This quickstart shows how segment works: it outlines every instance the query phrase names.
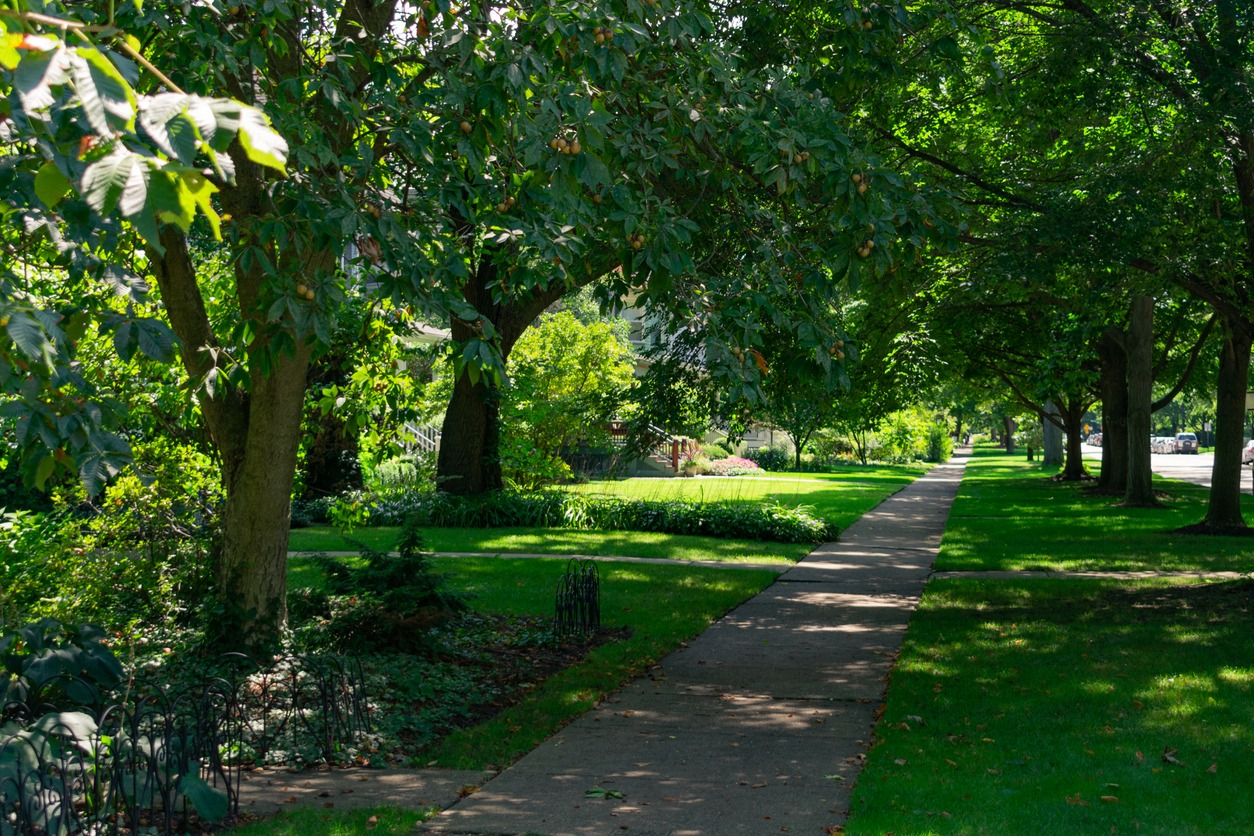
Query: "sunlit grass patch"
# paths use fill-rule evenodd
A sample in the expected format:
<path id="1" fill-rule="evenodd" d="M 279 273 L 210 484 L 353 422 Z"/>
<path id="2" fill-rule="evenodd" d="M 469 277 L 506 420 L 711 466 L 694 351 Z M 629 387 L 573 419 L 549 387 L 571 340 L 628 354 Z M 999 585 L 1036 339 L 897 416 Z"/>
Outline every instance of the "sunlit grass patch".
<path id="1" fill-rule="evenodd" d="M 1254 677 L 1254 581 L 1196 584 L 1070 580 L 966 580 L 932 581 L 912 622 L 872 750 L 854 798 L 848 832 L 1094 833 L 1101 832 L 1216 833 L 1254 832 L 1254 805 L 1245 803 L 1245 786 L 1254 764 L 1254 704 L 1248 692 Z"/>
<path id="2" fill-rule="evenodd" d="M 1091 483 L 1060 483 L 1048 478 L 1057 471 L 985 449 L 968 464 L 961 488 L 953 506 L 936 566 L 937 570 L 1168 571 L 1254 571 L 1254 541 L 1243 537 L 1208 537 L 1171 533 L 1176 529 L 1199 521 L 1204 515 L 1208 496 L 1205 487 L 1160 479 L 1156 484 L 1163 490 L 1163 508 L 1123 508 L 1118 498 L 1093 493 Z M 1243 497 L 1249 515 L 1254 515 L 1254 498 Z"/>

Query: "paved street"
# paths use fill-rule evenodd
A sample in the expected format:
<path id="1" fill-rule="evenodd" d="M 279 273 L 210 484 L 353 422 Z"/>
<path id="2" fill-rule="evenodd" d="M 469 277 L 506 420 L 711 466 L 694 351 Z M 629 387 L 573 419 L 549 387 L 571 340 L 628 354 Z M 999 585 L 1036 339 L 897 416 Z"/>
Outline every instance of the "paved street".
<path id="1" fill-rule="evenodd" d="M 1151 455 L 1153 473 L 1163 477 L 1192 482 L 1207 487 L 1211 485 L 1211 472 L 1213 464 L 1213 453 L 1187 454 L 1156 454 Z M 1095 459 L 1091 471 L 1096 472 L 1101 453 L 1100 447 L 1084 446 L 1085 459 Z M 1243 479 L 1248 485 L 1250 478 L 1247 474 Z"/>

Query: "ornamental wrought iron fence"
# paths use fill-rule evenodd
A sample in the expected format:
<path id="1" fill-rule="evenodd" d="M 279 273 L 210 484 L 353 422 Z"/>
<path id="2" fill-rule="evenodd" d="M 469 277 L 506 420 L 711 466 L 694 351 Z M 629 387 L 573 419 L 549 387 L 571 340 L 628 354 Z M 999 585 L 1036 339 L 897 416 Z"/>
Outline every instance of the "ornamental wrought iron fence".
<path id="1" fill-rule="evenodd" d="M 586 634 L 600 630 L 600 591 L 599 574 L 595 561 L 570 559 L 562 578 L 558 581 L 555 602 L 555 615 L 554 632 L 559 635 Z"/>
<path id="2" fill-rule="evenodd" d="M 355 661 L 319 656 L 284 656 L 262 663 L 232 653 L 190 686 L 175 690 L 133 684 L 128 696 L 111 704 L 50 711 L 45 707 L 8 702 L 0 709 L 0 836 L 59 836 L 78 833 L 179 833 L 223 821 L 239 811 L 241 772 L 248 765 L 294 760 L 335 762 L 371 729 L 363 673 Z"/>

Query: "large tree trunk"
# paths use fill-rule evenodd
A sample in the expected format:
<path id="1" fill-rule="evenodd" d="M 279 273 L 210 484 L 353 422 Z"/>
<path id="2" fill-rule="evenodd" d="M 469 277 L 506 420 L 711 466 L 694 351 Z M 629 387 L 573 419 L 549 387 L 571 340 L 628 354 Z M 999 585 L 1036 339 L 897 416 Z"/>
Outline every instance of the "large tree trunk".
<path id="1" fill-rule="evenodd" d="M 441 490 L 460 495 L 472 495 L 499 489 L 504 485 L 499 454 L 500 430 L 499 423 L 498 390 L 485 384 L 482 378 L 477 382 L 472 382 L 467 374 L 463 374 L 455 381 L 453 394 L 445 414 L 437 463 L 437 484 Z"/>
<path id="2" fill-rule="evenodd" d="M 437 484 L 441 490 L 460 495 L 473 495 L 501 489 L 503 484 L 500 454 L 499 390 L 481 377 L 474 383 L 464 371 L 454 382 L 454 391 L 445 415 L 437 464 Z M 504 300 L 493 299 L 497 271 L 486 255 L 476 273 L 466 282 L 466 299 L 484 317 L 494 324 L 499 340 L 498 345 L 503 365 L 517 340 L 546 308 L 564 295 L 567 289 L 559 283 L 549 290 L 527 297 L 510 297 Z M 461 343 L 476 336 L 480 332 L 473 324 L 454 319 L 451 333 L 454 343 Z"/>
<path id="3" fill-rule="evenodd" d="M 1098 341 L 1097 350 L 1101 364 L 1100 391 L 1103 407 L 1102 436 L 1102 459 L 1098 486 L 1105 490 L 1122 493 L 1126 491 L 1128 470 L 1128 442 L 1127 421 L 1128 413 L 1127 360 L 1123 340 L 1125 335 L 1117 329 L 1111 327 L 1104 330 Z"/>
<path id="4" fill-rule="evenodd" d="M 1058 405 L 1054 401 L 1045 403 L 1045 416 L 1042 422 L 1043 445 L 1042 454 L 1042 461 L 1045 466 L 1058 466 L 1064 464 L 1063 438 L 1063 431 L 1050 417 L 1060 421 L 1064 420 Z"/>
<path id="5" fill-rule="evenodd" d="M 213 391 L 201 397 L 201 410 L 211 439 L 220 456 L 226 500 L 222 520 L 222 549 L 214 569 L 224 614 L 218 625 L 220 637 L 229 645 L 253 651 L 275 645 L 286 620 L 286 560 L 290 510 L 311 346 L 307 339 L 273 359 L 268 373 L 254 373 L 248 391 L 229 383 L 224 372 L 218 375 Z M 179 347 L 182 361 L 191 380 L 199 381 L 216 366 L 211 349 L 218 344 L 208 318 L 185 236 L 172 227 L 162 230 L 163 255 L 151 250 L 149 256 Z M 258 294 L 267 277 L 259 271 L 252 274 L 237 273 L 241 309 L 246 317 L 258 308 Z M 312 253 L 299 260 L 313 275 L 323 274 L 335 266 L 333 253 Z M 271 350 L 263 337 L 250 348 L 255 355 Z"/>
<path id="6" fill-rule="evenodd" d="M 272 645 L 286 622 L 286 572 L 291 498 L 301 433 L 301 420 L 309 353 L 307 349 L 281 361 L 271 375 L 255 379 L 248 400 L 248 433 L 241 450 L 237 445 L 224 444 L 231 452 L 230 460 L 224 456 L 225 509 L 223 516 L 223 546 L 216 573 L 219 588 L 226 608 L 223 638 L 232 643 L 239 637 L 248 648 L 264 648 Z"/>
<path id="7" fill-rule="evenodd" d="M 1156 506 L 1152 483 L 1151 451 L 1149 446 L 1153 376 L 1153 298 L 1146 296 L 1137 296 L 1132 300 L 1126 344 L 1128 405 L 1127 430 L 1128 480 L 1123 504 L 1133 506 Z"/>
<path id="8" fill-rule="evenodd" d="M 1069 481 L 1078 481 L 1088 477 L 1083 464 L 1081 438 L 1085 401 L 1081 399 L 1074 399 L 1059 412 L 1065 428 L 1066 442 L 1065 461 L 1063 473 L 1063 479 Z"/>
<path id="9" fill-rule="evenodd" d="M 1240 508 L 1240 491 L 1242 470 L 1240 461 L 1244 429 L 1245 407 L 1253 332 L 1246 323 L 1225 319 L 1217 387 L 1215 448 L 1209 504 L 1203 526 L 1219 532 L 1246 527 Z"/>
<path id="10" fill-rule="evenodd" d="M 1005 449 L 1008 454 L 1013 454 L 1015 450 L 1015 441 L 1014 437 L 1016 429 L 1017 423 L 1014 418 L 1007 416 L 1003 416 Z"/>

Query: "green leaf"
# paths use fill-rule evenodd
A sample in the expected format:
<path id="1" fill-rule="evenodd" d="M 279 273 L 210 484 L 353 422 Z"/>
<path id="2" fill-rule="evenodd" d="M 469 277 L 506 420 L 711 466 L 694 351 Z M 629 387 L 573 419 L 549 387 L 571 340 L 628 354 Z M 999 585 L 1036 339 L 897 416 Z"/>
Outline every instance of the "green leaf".
<path id="1" fill-rule="evenodd" d="M 136 102 L 133 92 L 121 74 L 105 54 L 96 49 L 80 47 L 76 49 L 70 63 L 76 90 L 82 103 L 84 112 L 94 129 L 103 136 L 110 136 L 119 131 L 129 133 L 135 130 Z"/>
<path id="2" fill-rule="evenodd" d="M 161 362 L 169 362 L 173 360 L 175 343 L 173 334 L 169 327 L 159 320 L 153 319 L 141 319 L 135 323 L 138 333 L 138 347 L 143 354 L 154 360 Z"/>
<path id="3" fill-rule="evenodd" d="M 42 359 L 46 361 L 50 360 L 54 347 L 49 339 L 46 331 L 38 320 L 24 312 L 18 312 L 11 315 L 6 327 L 7 333 L 19 350 L 29 359 Z"/>
<path id="4" fill-rule="evenodd" d="M 135 155 L 118 145 L 112 153 L 89 166 L 84 173 L 82 190 L 84 197 L 92 208 L 101 215 L 107 214 L 115 208 L 129 181 L 136 162 Z"/>
<path id="5" fill-rule="evenodd" d="M 229 812 L 229 800 L 226 793 L 222 789 L 211 786 L 196 774 L 184 774 L 179 778 L 178 789 L 192 804 L 201 818 L 211 823 L 222 821 Z"/>
<path id="6" fill-rule="evenodd" d="M 180 173 L 181 182 L 189 195 L 211 226 L 215 239 L 221 240 L 220 225 L 220 219 L 212 203 L 212 196 L 218 192 L 217 187 L 205 177 L 198 172 L 189 170 Z"/>
<path id="7" fill-rule="evenodd" d="M 195 198 L 185 186 L 182 172 L 174 170 L 176 166 L 168 165 L 155 173 L 149 184 L 150 193 L 149 204 L 151 209 L 162 222 L 175 224 L 185 231 L 189 229 L 195 216 Z"/>
<path id="8" fill-rule="evenodd" d="M 118 209 L 124 217 L 130 218 L 145 211 L 149 193 L 148 186 L 151 169 L 147 161 L 143 158 L 133 157 L 133 162 L 131 166 L 118 203 Z"/>
<path id="9" fill-rule="evenodd" d="M 34 185 L 36 194 L 47 207 L 53 208 L 71 191 L 71 184 L 69 180 L 53 162 L 46 162 L 39 170 L 35 178 Z"/>
<path id="10" fill-rule="evenodd" d="M 115 349 L 122 360 L 129 362 L 138 346 L 138 333 L 134 322 L 128 320 L 119 326 L 114 334 L 114 343 Z"/>
<path id="11" fill-rule="evenodd" d="M 239 139 L 249 159 L 256 163 L 269 167 L 284 174 L 288 150 L 287 142 L 270 125 L 268 118 L 259 109 L 247 106 L 243 106 L 240 112 L 239 129 Z"/>
<path id="12" fill-rule="evenodd" d="M 14 73 L 13 85 L 17 92 L 23 109 L 30 117 L 51 107 L 56 99 L 50 87 L 64 84 L 70 79 L 67 71 L 68 54 L 63 47 L 50 53 L 29 54 L 23 58 Z"/>
<path id="13" fill-rule="evenodd" d="M 113 433 L 97 432 L 93 433 L 86 450 L 76 457 L 76 462 L 83 487 L 89 495 L 94 496 L 100 492 L 111 478 L 119 472 L 121 468 L 130 461 L 130 448 L 123 439 Z"/>

